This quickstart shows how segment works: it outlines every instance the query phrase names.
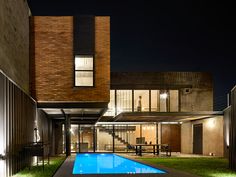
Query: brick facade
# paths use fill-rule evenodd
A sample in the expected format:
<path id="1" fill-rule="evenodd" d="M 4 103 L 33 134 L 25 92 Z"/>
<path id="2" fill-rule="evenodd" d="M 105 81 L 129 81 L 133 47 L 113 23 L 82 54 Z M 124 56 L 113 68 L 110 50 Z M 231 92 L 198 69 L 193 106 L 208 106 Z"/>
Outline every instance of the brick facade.
<path id="1" fill-rule="evenodd" d="M 82 87 L 74 87 L 74 65 L 73 42 L 73 17 L 71 16 L 60 17 L 44 16 L 36 16 L 31 18 L 31 43 L 33 44 L 31 50 L 31 94 L 38 102 L 49 101 L 61 101 L 65 102 L 84 101 L 109 102 L 110 78 L 110 21 L 109 17 L 95 17 L 95 86 L 90 88 Z"/>

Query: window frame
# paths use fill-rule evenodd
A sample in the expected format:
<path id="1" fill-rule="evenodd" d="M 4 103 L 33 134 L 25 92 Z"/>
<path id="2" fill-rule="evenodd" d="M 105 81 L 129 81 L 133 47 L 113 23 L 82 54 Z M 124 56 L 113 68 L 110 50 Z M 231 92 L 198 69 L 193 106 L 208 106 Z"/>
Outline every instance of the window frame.
<path id="1" fill-rule="evenodd" d="M 78 55 L 74 55 L 74 69 L 73 67 L 74 73 L 73 71 L 74 79 L 74 84 L 73 84 L 75 88 L 84 88 L 82 87 L 88 88 L 95 87 L 95 62 L 94 55 L 88 54 L 76 54 Z M 76 85 L 76 72 L 92 72 L 93 79 L 93 83 L 92 86 L 82 86 Z M 75 64 L 76 60 L 76 57 L 79 57 L 77 56 L 82 57 L 91 57 L 93 61 L 93 63 L 92 70 L 77 70 L 76 67 L 76 62 Z"/>

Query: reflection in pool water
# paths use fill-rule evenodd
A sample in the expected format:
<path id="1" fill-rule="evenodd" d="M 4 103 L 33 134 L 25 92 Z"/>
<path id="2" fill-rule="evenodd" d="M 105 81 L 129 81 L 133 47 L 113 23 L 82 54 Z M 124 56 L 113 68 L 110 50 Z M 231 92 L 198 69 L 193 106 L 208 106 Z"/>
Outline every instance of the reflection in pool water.
<path id="1" fill-rule="evenodd" d="M 73 170 L 73 174 L 127 174 L 148 173 L 158 173 L 162 174 L 167 172 L 152 167 L 132 160 L 119 156 L 115 154 L 98 154 L 94 153 L 96 154 L 77 154 L 76 157 Z"/>

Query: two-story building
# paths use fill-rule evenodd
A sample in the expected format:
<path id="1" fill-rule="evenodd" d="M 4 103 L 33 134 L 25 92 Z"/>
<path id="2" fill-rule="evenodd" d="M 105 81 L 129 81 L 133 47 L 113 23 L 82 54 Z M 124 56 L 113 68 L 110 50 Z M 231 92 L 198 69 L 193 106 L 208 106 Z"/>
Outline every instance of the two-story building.
<path id="1" fill-rule="evenodd" d="M 11 176 L 27 165 L 27 161 L 32 157 L 25 155 L 25 147 L 32 142 L 40 141 L 46 144 L 50 144 L 50 155 L 65 153 L 69 155 L 73 152 L 133 152 L 132 148 L 128 150 L 129 145 L 140 143 L 153 144 L 169 144 L 172 151 L 184 153 L 223 156 L 223 120 L 221 112 L 213 112 L 213 86 L 211 74 L 196 72 L 184 72 L 110 73 L 110 18 L 102 16 L 33 16 L 29 17 L 29 10 L 26 2 L 20 1 L 17 7 L 12 1 L 1 5 L 0 9 L 3 13 L 0 16 L 0 29 L 1 33 L 0 40 L 0 152 L 0 176 Z"/>

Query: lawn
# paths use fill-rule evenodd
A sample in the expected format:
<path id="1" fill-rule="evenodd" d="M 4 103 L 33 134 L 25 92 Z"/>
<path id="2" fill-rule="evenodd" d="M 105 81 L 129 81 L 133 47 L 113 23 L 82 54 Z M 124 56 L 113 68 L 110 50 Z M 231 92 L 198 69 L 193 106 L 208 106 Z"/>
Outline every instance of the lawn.
<path id="1" fill-rule="evenodd" d="M 188 172 L 199 176 L 206 177 L 236 177 L 236 172 L 231 171 L 228 167 L 228 163 L 226 159 L 222 158 L 140 158 L 140 160 L 142 160 L 152 164 L 155 164 L 164 166 L 182 171 Z"/>
<path id="2" fill-rule="evenodd" d="M 31 169 L 26 168 L 19 172 L 15 175 L 12 177 L 52 177 L 60 165 L 64 162 L 65 158 L 66 157 L 51 157 L 50 160 L 50 164 L 44 166 L 44 171 L 41 165 L 39 166 L 35 166 L 31 167 Z"/>

